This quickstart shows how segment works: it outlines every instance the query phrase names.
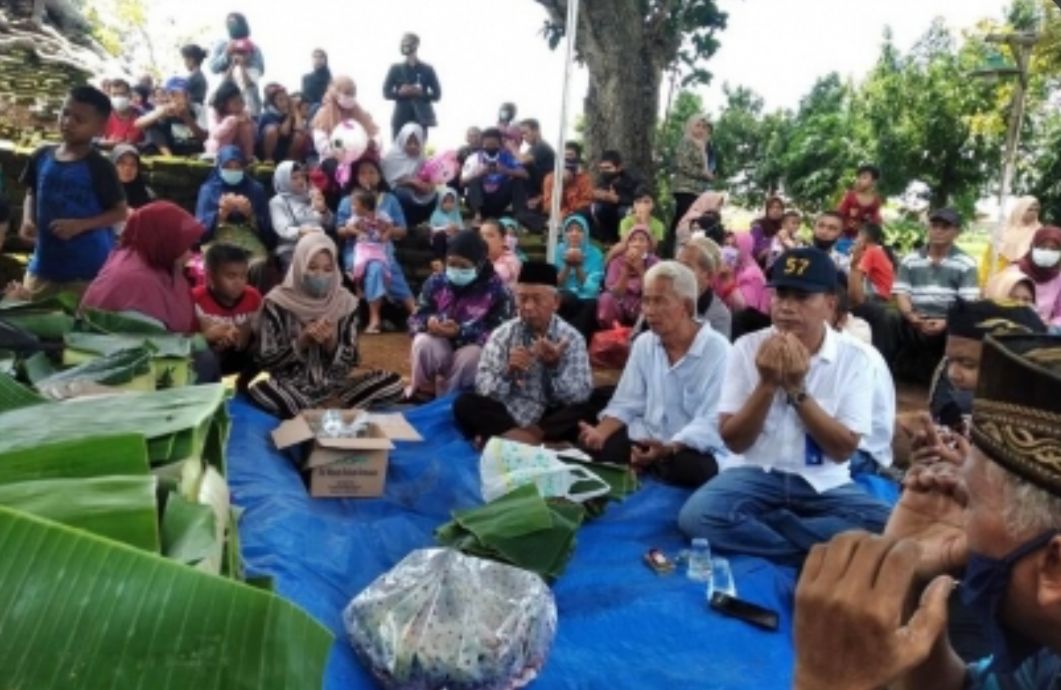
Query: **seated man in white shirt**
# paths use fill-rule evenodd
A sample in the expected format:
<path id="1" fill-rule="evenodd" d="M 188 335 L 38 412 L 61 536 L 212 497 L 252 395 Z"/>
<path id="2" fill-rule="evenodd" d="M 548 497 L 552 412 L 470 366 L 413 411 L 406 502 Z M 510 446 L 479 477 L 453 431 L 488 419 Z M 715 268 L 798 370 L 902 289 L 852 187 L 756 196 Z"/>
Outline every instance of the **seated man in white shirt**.
<path id="1" fill-rule="evenodd" d="M 884 474 L 883 470 L 892 466 L 894 457 L 892 445 L 896 420 L 896 387 L 887 363 L 869 339 L 863 339 L 845 327 L 851 320 L 849 309 L 848 282 L 842 274 L 838 274 L 836 293 L 836 304 L 830 323 L 835 332 L 859 346 L 869 359 L 872 370 L 872 430 L 860 439 L 858 449 L 851 459 L 850 468 L 852 476 L 860 474 Z"/>
<path id="2" fill-rule="evenodd" d="M 718 431 L 716 409 L 725 373 L 730 346 L 726 339 L 709 326 L 698 321 L 696 307 L 699 294 L 696 278 L 690 269 L 674 261 L 662 261 L 645 274 L 642 301 L 642 313 L 651 331 L 640 336 L 633 343 L 630 355 L 612 399 L 601 414 L 598 425 L 581 424 L 580 445 L 598 461 L 631 464 L 641 471 L 648 471 L 667 482 L 687 486 L 699 486 L 717 474 L 718 458 L 725 452 Z"/>
<path id="3" fill-rule="evenodd" d="M 851 483 L 848 460 L 858 448 L 862 438 L 872 432 L 873 367 L 866 353 L 857 345 L 835 333 L 828 325 L 835 305 L 837 270 L 827 254 L 814 248 L 800 248 L 781 255 L 770 273 L 772 328 L 744 335 L 734 345 L 718 408 L 721 437 L 730 451 L 744 455 L 727 463 L 722 472 L 689 499 L 679 515 L 679 527 L 690 537 L 707 537 L 715 550 L 760 556 L 782 564 L 799 566 L 810 547 L 852 527 L 880 532 L 888 516 L 888 507 Z"/>

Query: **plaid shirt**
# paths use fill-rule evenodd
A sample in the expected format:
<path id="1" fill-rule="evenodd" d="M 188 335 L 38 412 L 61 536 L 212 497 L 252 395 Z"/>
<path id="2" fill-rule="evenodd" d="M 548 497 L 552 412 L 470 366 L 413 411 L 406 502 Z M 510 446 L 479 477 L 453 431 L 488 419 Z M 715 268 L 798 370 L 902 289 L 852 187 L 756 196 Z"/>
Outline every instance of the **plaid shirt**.
<path id="1" fill-rule="evenodd" d="M 521 427 L 536 424 L 548 408 L 585 402 L 592 392 L 592 376 L 585 341 L 579 332 L 562 319 L 554 315 L 547 331 L 547 338 L 552 342 L 567 341 L 567 346 L 558 364 L 553 367 L 548 367 L 536 360 L 527 372 L 516 374 L 509 373 L 509 359 L 512 348 L 532 346 L 535 336 L 519 317 L 500 325 L 490 336 L 480 357 L 476 379 L 477 392 L 503 403 L 511 416 Z"/>

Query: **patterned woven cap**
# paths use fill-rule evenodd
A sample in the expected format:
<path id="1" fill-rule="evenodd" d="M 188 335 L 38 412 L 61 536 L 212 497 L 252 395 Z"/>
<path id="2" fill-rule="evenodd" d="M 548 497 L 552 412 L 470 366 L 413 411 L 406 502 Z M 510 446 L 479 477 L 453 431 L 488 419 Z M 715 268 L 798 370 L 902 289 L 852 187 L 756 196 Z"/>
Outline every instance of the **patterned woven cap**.
<path id="1" fill-rule="evenodd" d="M 972 439 L 979 449 L 1010 471 L 1056 495 L 1061 495 L 1061 336 L 1025 335 L 989 336 L 985 339 L 977 391 L 973 402 Z"/>

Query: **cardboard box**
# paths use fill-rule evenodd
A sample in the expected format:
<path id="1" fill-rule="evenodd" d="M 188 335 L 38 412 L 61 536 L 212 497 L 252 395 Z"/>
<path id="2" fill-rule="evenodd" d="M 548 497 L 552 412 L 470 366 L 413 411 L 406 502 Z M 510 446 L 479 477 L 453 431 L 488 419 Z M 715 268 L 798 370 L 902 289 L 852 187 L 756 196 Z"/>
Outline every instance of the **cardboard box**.
<path id="1" fill-rule="evenodd" d="M 303 444 L 311 444 L 302 469 L 307 473 L 309 492 L 314 497 L 377 497 L 383 494 L 390 452 L 394 447 L 393 441 L 422 441 L 423 439 L 401 414 L 370 414 L 367 435 L 356 438 L 317 438 L 314 430 L 318 427 L 323 410 L 307 410 L 296 417 L 280 424 L 271 434 L 278 449 L 284 449 Z M 357 415 L 357 410 L 347 410 L 343 412 L 344 421 L 348 423 Z"/>

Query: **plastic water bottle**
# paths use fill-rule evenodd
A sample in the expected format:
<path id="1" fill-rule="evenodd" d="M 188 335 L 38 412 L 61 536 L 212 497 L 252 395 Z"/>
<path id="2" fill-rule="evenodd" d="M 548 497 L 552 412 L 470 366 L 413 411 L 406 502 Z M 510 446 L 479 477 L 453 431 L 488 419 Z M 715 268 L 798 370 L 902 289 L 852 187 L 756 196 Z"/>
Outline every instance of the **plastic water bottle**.
<path id="1" fill-rule="evenodd" d="M 696 538 L 692 540 L 692 547 L 689 553 L 687 571 L 688 578 L 700 582 L 709 582 L 712 574 L 712 562 L 709 541 L 705 538 Z"/>
<path id="2" fill-rule="evenodd" d="M 709 584 L 707 590 L 707 598 L 709 602 L 716 591 L 732 597 L 737 597 L 737 590 L 729 561 L 725 558 L 717 557 L 712 560 L 712 572 Z"/>
<path id="3" fill-rule="evenodd" d="M 345 427 L 341 411 L 334 409 L 329 409 L 324 412 L 321 418 L 320 435 L 326 438 L 337 438 L 341 436 Z"/>

